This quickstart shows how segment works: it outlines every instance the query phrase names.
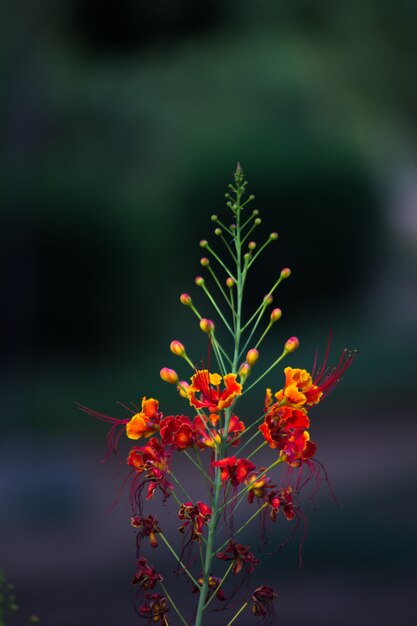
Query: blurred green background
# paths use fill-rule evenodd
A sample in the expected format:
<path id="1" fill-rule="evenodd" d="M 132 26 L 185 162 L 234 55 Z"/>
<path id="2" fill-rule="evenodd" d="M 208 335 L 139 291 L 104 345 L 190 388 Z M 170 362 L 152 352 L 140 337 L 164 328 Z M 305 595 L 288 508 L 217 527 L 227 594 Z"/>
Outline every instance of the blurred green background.
<path id="1" fill-rule="evenodd" d="M 266 251 L 248 287 L 248 299 L 256 305 L 285 265 L 294 272 L 273 301 L 285 312 L 262 353 L 267 364 L 277 355 L 287 337 L 296 333 L 302 344 L 292 363 L 310 368 L 317 348 L 323 352 L 332 328 L 334 361 L 344 346 L 360 349 L 360 356 L 342 384 L 318 411 L 312 434 L 344 509 L 337 508 L 324 488 L 310 517 L 303 567 L 299 572 L 296 543 L 266 561 L 258 584 L 267 581 L 278 589 L 277 624 L 322 626 L 416 624 L 415 591 L 416 456 L 417 234 L 417 77 L 417 4 L 411 0 L 338 3 L 328 1 L 172 0 L 59 0 L 3 0 L 0 6 L 1 128 L 0 160 L 2 313 L 2 433 L 0 443 L 1 527 L 0 566 L 17 586 L 21 607 L 14 624 L 25 624 L 28 613 L 37 613 L 45 626 L 135 625 L 129 584 L 134 566 L 134 537 L 129 531 L 125 499 L 108 515 L 126 471 L 115 462 L 100 466 L 105 446 L 105 428 L 75 409 L 75 400 L 121 418 L 124 414 L 114 401 L 137 401 L 144 395 L 159 397 L 164 414 L 185 410 L 171 388 L 159 384 L 160 366 L 179 366 L 167 348 L 172 338 L 183 340 L 196 363 L 207 358 L 207 345 L 193 317 L 178 302 L 180 292 L 191 292 L 200 310 L 213 314 L 192 281 L 201 272 L 199 239 L 215 240 L 210 215 L 214 212 L 228 222 L 224 195 L 237 161 L 241 161 L 263 221 L 258 242 L 277 229 L 281 238 Z M 261 408 L 263 389 L 249 399 L 246 418 Z M 277 372 L 267 380 L 276 389 L 282 383 Z M 212 619 L 228 621 L 220 612 Z"/>

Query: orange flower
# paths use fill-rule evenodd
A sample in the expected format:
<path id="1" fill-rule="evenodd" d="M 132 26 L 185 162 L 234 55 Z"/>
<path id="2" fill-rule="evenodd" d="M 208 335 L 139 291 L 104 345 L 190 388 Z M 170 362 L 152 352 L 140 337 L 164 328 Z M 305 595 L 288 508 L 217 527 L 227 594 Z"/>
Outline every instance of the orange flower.
<path id="1" fill-rule="evenodd" d="M 266 415 L 263 423 L 258 427 L 265 439 L 271 448 L 275 448 L 280 450 L 280 457 L 291 466 L 295 467 L 300 465 L 302 461 L 313 456 L 316 449 L 316 445 L 309 441 L 309 434 L 307 430 L 310 424 L 308 416 L 304 410 L 296 409 L 285 406 L 278 407 L 274 405 L 271 411 Z"/>
<path id="2" fill-rule="evenodd" d="M 221 390 L 220 385 L 222 381 L 222 377 L 216 373 L 211 373 L 207 370 L 197 370 L 195 374 L 191 377 L 191 384 L 187 393 L 190 404 L 198 409 L 203 408 L 207 409 L 212 413 L 216 413 L 232 405 L 236 397 L 242 393 L 242 386 L 236 382 L 236 374 L 226 374 L 223 379 L 225 389 Z"/>
<path id="3" fill-rule="evenodd" d="M 276 393 L 275 397 L 278 403 L 290 406 L 294 408 L 303 408 L 305 405 L 310 406 L 318 404 L 323 394 L 319 387 L 313 383 L 312 377 L 307 371 L 303 369 L 287 367 L 284 371 L 286 378 L 285 387 Z"/>
<path id="4" fill-rule="evenodd" d="M 162 415 L 158 410 L 159 402 L 153 398 L 147 399 L 145 396 L 142 400 L 142 411 L 132 416 L 132 417 L 126 426 L 126 433 L 128 438 L 135 440 L 139 439 L 143 437 L 147 438 L 159 431 L 159 423 Z"/>

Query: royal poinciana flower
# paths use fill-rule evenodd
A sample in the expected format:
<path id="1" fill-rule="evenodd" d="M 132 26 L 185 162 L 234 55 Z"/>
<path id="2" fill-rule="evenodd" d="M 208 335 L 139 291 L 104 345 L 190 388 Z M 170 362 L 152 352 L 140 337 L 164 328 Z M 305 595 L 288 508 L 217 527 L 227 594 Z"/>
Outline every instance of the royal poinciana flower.
<path id="1" fill-rule="evenodd" d="M 226 374 L 223 378 L 223 382 L 225 387 L 222 391 L 220 387 L 223 377 L 216 373 L 211 373 L 207 370 L 197 370 L 195 374 L 191 377 L 191 384 L 187 391 L 190 404 L 198 409 L 206 409 L 211 413 L 216 413 L 232 405 L 236 397 L 242 393 L 242 385 L 237 382 L 235 374 Z"/>
<path id="2" fill-rule="evenodd" d="M 140 447 L 135 445 L 128 455 L 127 464 L 133 467 L 139 475 L 146 474 L 143 483 L 148 483 L 148 490 L 146 499 L 149 500 L 153 498 L 156 488 L 160 489 L 165 499 L 171 494 L 173 487 L 167 476 L 169 471 L 168 462 L 168 456 L 164 448 L 154 436 L 149 441 L 147 445 Z"/>
<path id="3" fill-rule="evenodd" d="M 280 457 L 291 466 L 298 466 L 304 460 L 311 458 L 314 454 L 317 446 L 309 440 L 309 434 L 307 430 L 310 424 L 309 418 L 304 410 L 292 408 L 288 406 L 280 406 L 274 405 L 270 408 L 267 403 L 269 398 L 267 393 L 266 410 L 270 409 L 259 428 L 270 447 L 280 450 Z"/>
<path id="4" fill-rule="evenodd" d="M 139 608 L 139 612 L 140 616 L 148 619 L 150 624 L 159 624 L 162 626 L 169 626 L 167 615 L 169 608 L 167 599 L 164 595 L 157 593 L 146 593 L 146 601 Z"/>
<path id="5" fill-rule="evenodd" d="M 265 618 L 271 615 L 273 611 L 273 602 L 277 595 L 273 588 L 265 585 L 256 588 L 251 598 L 252 602 L 252 614 L 258 618 Z"/>
<path id="6" fill-rule="evenodd" d="M 189 418 L 183 415 L 178 415 L 176 416 L 169 416 L 163 419 L 160 423 L 160 433 L 163 445 L 174 445 L 177 450 L 183 450 L 194 445 L 196 437 L 195 427 L 191 422 Z"/>
<path id="7" fill-rule="evenodd" d="M 162 413 L 158 411 L 159 405 L 158 400 L 153 398 L 147 399 L 145 396 L 142 401 L 142 408 L 140 412 L 134 414 L 126 426 L 126 433 L 129 438 L 135 440 L 144 437 L 149 437 L 159 431 L 159 425 Z"/>
<path id="8" fill-rule="evenodd" d="M 214 575 L 210 574 L 208 580 L 208 592 L 213 593 L 215 592 L 216 598 L 221 601 L 226 601 L 226 595 L 221 587 L 221 583 L 222 579 Z M 197 581 L 201 587 L 203 583 L 203 576 L 200 576 Z M 192 592 L 197 594 L 200 590 L 199 587 L 194 586 Z"/>
<path id="9" fill-rule="evenodd" d="M 142 557 L 138 557 L 136 565 L 136 572 L 131 583 L 135 585 L 139 585 L 144 590 L 154 589 L 156 582 L 163 581 L 163 577 L 159 574 L 157 574 L 154 568 L 150 566 L 146 558 Z"/>
<path id="10" fill-rule="evenodd" d="M 234 540 L 230 539 L 227 548 L 222 552 L 216 554 L 217 558 L 224 561 L 234 561 L 232 571 L 236 576 L 241 571 L 243 567 L 245 568 L 247 573 L 254 572 L 255 566 L 259 564 L 259 561 L 250 550 L 250 546 L 245 546 L 241 544 L 237 544 Z"/>
<path id="11" fill-rule="evenodd" d="M 146 537 L 149 537 L 149 541 L 152 548 L 156 548 L 158 545 L 156 535 L 161 532 L 156 517 L 149 515 L 147 517 L 143 517 L 139 515 L 135 515 L 131 517 L 131 526 L 137 530 L 136 538 L 138 547 L 140 547 L 141 540 Z"/>
<path id="12" fill-rule="evenodd" d="M 191 502 L 186 502 L 181 505 L 178 515 L 183 522 L 179 528 L 180 532 L 184 533 L 187 528 L 191 525 L 192 531 L 191 541 L 200 540 L 204 527 L 210 520 L 212 515 L 212 511 L 211 507 L 199 501 L 195 505 Z"/>
<path id="13" fill-rule="evenodd" d="M 211 462 L 212 467 L 217 467 L 221 469 L 221 479 L 223 483 L 230 480 L 232 487 L 238 487 L 243 482 L 244 482 L 249 473 L 253 471 L 256 466 L 250 461 L 244 458 L 240 459 L 233 456 Z"/>
<path id="14" fill-rule="evenodd" d="M 284 515 L 288 521 L 293 520 L 296 514 L 295 505 L 293 501 L 293 490 L 291 486 L 286 487 L 281 489 L 276 494 L 279 499 L 281 509 Z"/>
<path id="15" fill-rule="evenodd" d="M 197 438 L 196 443 L 201 450 L 207 447 L 213 448 L 221 444 L 221 439 L 224 435 L 224 429 L 216 430 L 215 426 L 216 426 L 219 420 L 219 414 L 211 413 L 208 419 L 205 419 L 200 416 L 196 416 L 193 423 Z M 245 429 L 245 424 L 237 416 L 232 414 L 229 421 L 226 440 L 229 443 L 234 447 L 238 445 L 240 440 L 239 433 L 242 433 Z"/>

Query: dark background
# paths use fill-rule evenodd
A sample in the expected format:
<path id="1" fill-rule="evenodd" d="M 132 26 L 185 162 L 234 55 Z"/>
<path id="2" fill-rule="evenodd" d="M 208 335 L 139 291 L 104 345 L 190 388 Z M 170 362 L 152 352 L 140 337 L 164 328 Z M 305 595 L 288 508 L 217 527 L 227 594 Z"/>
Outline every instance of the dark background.
<path id="1" fill-rule="evenodd" d="M 103 466 L 106 427 L 76 410 L 75 401 L 121 417 L 125 414 L 114 404 L 156 395 L 165 413 L 184 410 L 173 390 L 158 380 L 161 365 L 178 366 L 168 347 L 171 338 L 183 339 L 196 362 L 207 357 L 207 346 L 193 318 L 177 299 L 181 291 L 191 292 L 201 310 L 210 312 L 192 280 L 201 272 L 199 238 L 214 239 L 210 215 L 214 212 L 229 222 L 223 196 L 237 161 L 242 162 L 263 221 L 258 241 L 276 229 L 281 237 L 265 254 L 247 289 L 251 301 L 264 295 L 284 265 L 294 272 L 274 299 L 285 313 L 263 349 L 266 364 L 278 355 L 287 336 L 298 334 L 302 343 L 291 364 L 310 368 L 316 347 L 323 351 L 332 327 L 334 361 L 346 344 L 361 353 L 340 387 L 315 412 L 311 432 L 343 508 L 337 507 L 324 486 L 308 510 L 308 537 L 303 550 L 303 567 L 298 571 L 297 542 L 266 560 L 255 582 L 273 584 L 278 591 L 277 622 L 283 626 L 411 625 L 416 623 L 416 475 L 417 219 L 416 104 L 417 4 L 413 1 L 364 0 L 355 4 L 321 1 L 179 0 L 101 0 L 6 0 L 0 4 L 1 128 L 0 160 L 2 320 L 0 479 L 0 567 L 16 585 L 20 609 L 12 624 L 23 625 L 34 612 L 45 626 L 135 625 L 130 581 L 134 567 L 134 537 L 129 527 L 126 497 L 108 514 L 126 472 L 115 460 Z M 169 586 L 175 586 L 167 553 L 161 548 L 157 556 Z M 289 532 L 282 519 L 271 531 L 276 544 Z M 244 410 L 259 414 L 263 385 Z M 282 384 L 279 372 L 267 379 L 276 390 Z M 227 624 L 226 615 L 215 613 L 210 619 Z M 168 505 L 175 529 L 176 508 Z M 254 623 L 248 613 L 239 623 Z M 179 604 L 190 601 L 178 591 Z"/>

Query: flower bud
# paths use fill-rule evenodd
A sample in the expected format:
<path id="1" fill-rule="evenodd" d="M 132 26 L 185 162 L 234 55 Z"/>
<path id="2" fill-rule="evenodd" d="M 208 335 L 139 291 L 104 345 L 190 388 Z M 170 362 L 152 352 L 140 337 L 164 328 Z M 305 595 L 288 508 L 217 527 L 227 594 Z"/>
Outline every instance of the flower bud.
<path id="1" fill-rule="evenodd" d="M 190 296 L 188 294 L 184 293 L 182 295 L 181 293 L 180 299 L 181 303 L 186 306 L 191 306 L 192 304 L 192 300 Z"/>
<path id="2" fill-rule="evenodd" d="M 220 236 L 222 233 L 222 232 L 221 228 L 216 228 L 214 232 L 216 236 Z"/>
<path id="3" fill-rule="evenodd" d="M 265 305 L 268 305 L 272 304 L 273 300 L 273 298 L 272 294 L 266 294 L 263 299 L 263 303 L 264 301 Z"/>
<path id="4" fill-rule="evenodd" d="M 211 220 L 214 222 L 216 222 L 218 218 L 218 216 L 214 214 L 212 215 L 211 216 Z"/>
<path id="5" fill-rule="evenodd" d="M 252 215 L 255 216 L 259 215 L 259 210 L 256 209 L 252 211 Z"/>
<path id="6" fill-rule="evenodd" d="M 278 238 L 278 233 L 276 232 L 274 232 L 270 234 L 269 239 L 273 241 L 277 240 Z"/>
<path id="7" fill-rule="evenodd" d="M 165 367 L 160 370 L 160 376 L 162 380 L 168 383 L 175 384 L 178 382 L 179 378 L 178 379 L 178 375 L 174 370 L 170 368 Z"/>
<path id="8" fill-rule="evenodd" d="M 205 282 L 203 278 L 204 277 L 198 276 L 195 279 L 195 284 L 200 287 L 203 287 L 205 283 Z"/>
<path id="9" fill-rule="evenodd" d="M 206 240 L 201 240 L 199 243 L 200 247 L 205 248 L 207 248 L 208 244 L 208 241 Z"/>
<path id="10" fill-rule="evenodd" d="M 254 221 L 255 226 L 256 225 L 260 225 L 262 221 L 260 218 L 256 218 Z"/>
<path id="11" fill-rule="evenodd" d="M 256 247 L 256 242 L 252 241 L 250 243 L 249 241 L 248 247 L 250 250 L 254 250 Z"/>
<path id="12" fill-rule="evenodd" d="M 214 331 L 215 326 L 213 321 L 205 318 L 200 319 L 200 329 L 204 332 L 209 335 L 210 334 Z"/>
<path id="13" fill-rule="evenodd" d="M 232 277 L 228 277 L 226 280 L 226 284 L 229 289 L 232 289 L 234 287 L 235 283 L 234 279 Z"/>
<path id="14" fill-rule="evenodd" d="M 188 391 L 190 386 L 188 382 L 186 381 L 180 381 L 177 387 L 177 389 L 182 398 L 188 398 Z"/>
<path id="15" fill-rule="evenodd" d="M 203 257 L 200 259 L 200 263 L 203 267 L 207 267 L 209 264 L 209 259 L 205 257 Z"/>
<path id="16" fill-rule="evenodd" d="M 289 277 L 291 274 L 291 270 L 288 268 L 283 268 L 281 272 L 281 278 L 285 279 Z"/>
<path id="17" fill-rule="evenodd" d="M 282 313 L 281 309 L 277 308 L 276 308 L 271 312 L 270 319 L 271 323 L 274 323 L 280 319 L 282 315 Z"/>
<path id="18" fill-rule="evenodd" d="M 239 369 L 238 373 L 242 384 L 246 381 L 246 379 L 250 373 L 251 368 L 250 365 L 246 362 L 244 362 Z"/>
<path id="19" fill-rule="evenodd" d="M 170 344 L 170 349 L 173 354 L 180 357 L 184 357 L 185 353 L 186 353 L 185 348 L 183 344 L 177 340 L 173 340 Z"/>
<path id="20" fill-rule="evenodd" d="M 299 346 L 299 341 L 297 337 L 290 337 L 286 342 L 284 348 L 287 353 L 291 353 L 295 351 Z"/>
<path id="21" fill-rule="evenodd" d="M 257 349 L 250 349 L 247 354 L 246 357 L 246 361 L 252 368 L 259 358 L 259 353 Z"/>

